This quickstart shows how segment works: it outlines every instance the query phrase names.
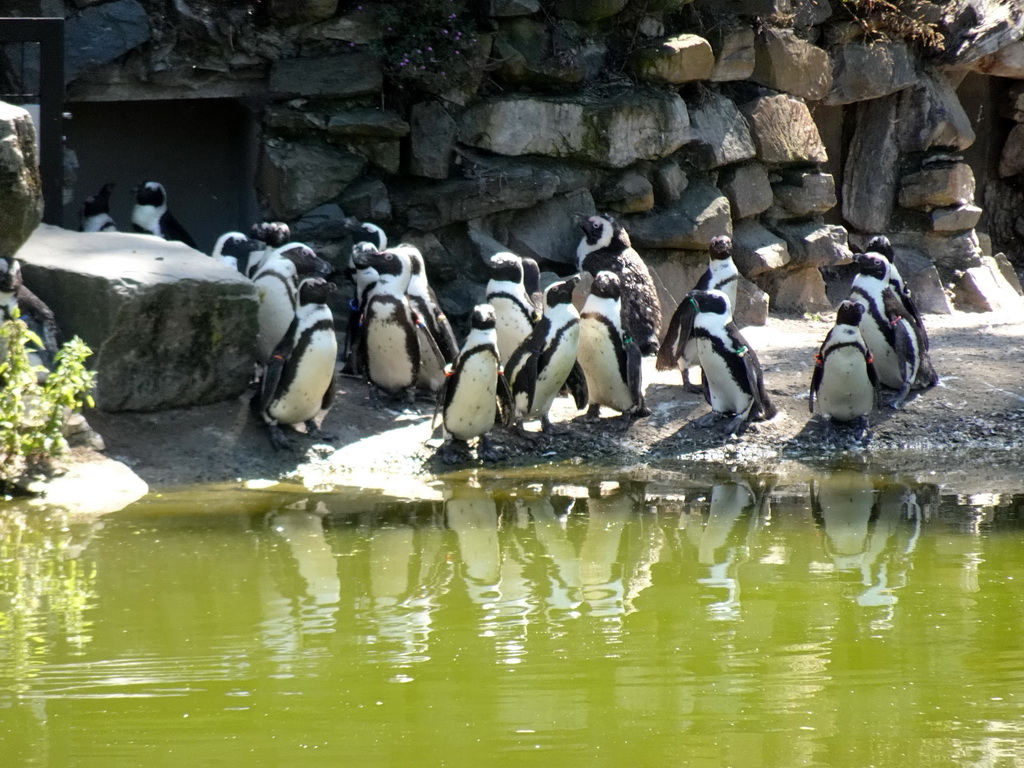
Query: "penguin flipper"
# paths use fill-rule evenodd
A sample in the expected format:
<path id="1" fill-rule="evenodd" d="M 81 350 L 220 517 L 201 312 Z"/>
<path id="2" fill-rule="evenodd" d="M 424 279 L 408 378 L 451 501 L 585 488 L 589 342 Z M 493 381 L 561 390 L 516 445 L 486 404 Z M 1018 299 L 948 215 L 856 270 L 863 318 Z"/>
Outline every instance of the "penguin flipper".
<path id="1" fill-rule="evenodd" d="M 656 361 L 656 370 L 671 370 L 677 366 L 677 360 L 682 357 L 685 346 L 692 334 L 693 326 L 696 313 L 694 301 L 687 297 L 676 309 L 672 316 L 665 336 L 658 350 Z"/>
<path id="2" fill-rule="evenodd" d="M 330 381 L 321 401 L 321 410 L 326 410 L 330 408 L 333 403 L 335 394 L 335 389 L 336 375 L 332 375 Z"/>
<path id="3" fill-rule="evenodd" d="M 638 347 L 635 343 L 630 343 L 625 345 L 626 366 L 626 381 L 633 403 L 639 406 L 643 405 L 642 376 L 642 355 Z"/>
<path id="4" fill-rule="evenodd" d="M 824 356 L 823 354 L 824 348 L 823 346 L 815 357 L 815 366 L 812 375 L 809 393 L 809 412 L 814 414 L 814 399 L 822 380 L 824 369 Z M 869 365 L 872 373 L 869 373 L 869 378 L 873 373 L 873 366 Z"/>
<path id="5" fill-rule="evenodd" d="M 565 382 L 572 395 L 578 410 L 585 408 L 589 399 L 588 389 L 585 375 L 578 361 L 574 363 Z"/>
<path id="6" fill-rule="evenodd" d="M 293 319 L 289 329 L 275 348 L 266 365 L 260 384 L 259 400 L 261 413 L 265 411 L 273 400 L 280 382 L 286 363 L 294 349 L 294 333 L 297 327 L 297 319 Z"/>
<path id="7" fill-rule="evenodd" d="M 497 377 L 496 399 L 497 411 L 497 421 L 506 427 L 510 427 L 514 425 L 515 419 L 515 406 L 511 388 L 503 372 L 499 371 Z"/>

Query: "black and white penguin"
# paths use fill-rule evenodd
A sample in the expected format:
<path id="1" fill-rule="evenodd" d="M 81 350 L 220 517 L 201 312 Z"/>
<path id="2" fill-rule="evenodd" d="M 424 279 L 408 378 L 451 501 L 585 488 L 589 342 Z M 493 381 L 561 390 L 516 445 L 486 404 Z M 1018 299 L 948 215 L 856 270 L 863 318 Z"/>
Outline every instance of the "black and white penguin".
<path id="1" fill-rule="evenodd" d="M 266 255 L 268 248 L 265 242 L 252 238 L 239 231 L 230 231 L 219 236 L 211 253 L 211 257 L 221 262 L 242 274 L 251 278 Z"/>
<path id="2" fill-rule="evenodd" d="M 512 252 L 498 252 L 489 259 L 490 277 L 486 287 L 486 300 L 493 308 L 496 319 L 496 333 L 499 352 L 503 364 L 507 362 L 512 353 L 532 331 L 534 326 L 541 316 L 525 284 L 525 261 Z"/>
<path id="3" fill-rule="evenodd" d="M 682 328 L 692 328 L 694 307 L 692 302 L 683 301 L 676 308 L 658 352 L 656 366 L 658 370 L 669 370 L 676 367 L 680 368 L 684 387 L 692 391 L 700 391 L 689 379 L 689 368 L 698 365 L 694 338 L 681 335 Z M 710 264 L 692 290 L 720 290 L 729 298 L 731 307 L 735 307 L 739 276 L 739 272 L 734 263 L 732 241 L 728 236 L 717 236 L 711 239 L 709 248 Z"/>
<path id="4" fill-rule="evenodd" d="M 358 366 L 371 385 L 371 397 L 378 402 L 380 390 L 392 397 L 403 395 L 410 401 L 414 398 L 420 367 L 420 345 L 418 331 L 406 293 L 411 275 L 411 265 L 407 256 L 401 252 L 372 250 L 367 253 L 368 264 L 378 273 L 377 281 L 367 299 L 362 321 L 362 339 L 358 350 L 360 361 Z"/>
<path id="5" fill-rule="evenodd" d="M 864 305 L 848 300 L 841 303 L 837 311 L 835 322 L 817 352 L 809 393 L 809 411 L 819 413 L 834 422 L 846 424 L 856 422 L 860 435 L 866 431 L 868 415 L 877 405 L 879 384 L 872 357 L 862 336 L 860 325 L 864 312 Z"/>
<path id="6" fill-rule="evenodd" d="M 732 307 L 727 295 L 719 290 L 695 291 L 689 293 L 686 300 L 694 303 L 694 316 L 692 333 L 696 340 L 697 354 L 702 371 L 705 398 L 713 411 L 695 422 L 700 427 L 708 426 L 727 414 L 735 414 L 728 426 L 729 434 L 740 434 L 751 421 L 770 420 L 777 412 L 764 387 L 762 370 L 756 354 L 742 335 L 732 319 Z"/>
<path id="7" fill-rule="evenodd" d="M 315 423 L 315 417 L 330 406 L 333 399 L 337 346 L 332 313 L 326 303 L 333 286 L 321 278 L 307 278 L 299 285 L 297 307 L 287 332 L 271 354 L 258 393 L 258 410 L 268 428 L 272 445 L 276 450 L 291 446 L 280 426 L 303 423 L 309 436 L 329 440 L 333 438 L 320 430 Z"/>
<path id="8" fill-rule="evenodd" d="M 512 391 L 518 422 L 539 418 L 544 432 L 555 432 L 547 414 L 556 396 L 569 379 L 575 368 L 580 375 L 572 377 L 573 396 L 579 408 L 587 401 L 585 380 L 576 362 L 579 340 L 579 314 L 572 303 L 572 293 L 581 278 L 577 275 L 551 285 L 545 292 L 545 307 L 543 316 L 531 333 L 513 353 L 505 367 L 506 375 Z"/>
<path id="9" fill-rule="evenodd" d="M 865 311 L 860 324 L 863 337 L 872 356 L 879 381 L 884 385 L 898 391 L 890 406 L 899 409 L 911 389 L 927 389 L 938 383 L 938 377 L 929 358 L 923 327 L 916 322 L 889 283 L 890 263 L 881 255 L 872 252 L 854 253 L 854 262 L 857 272 L 851 288 L 850 299 L 862 305 Z"/>
<path id="10" fill-rule="evenodd" d="M 291 241 L 291 233 L 290 228 L 286 223 L 278 221 L 261 221 L 253 224 L 250 229 L 249 236 L 254 239 L 259 240 L 267 244 L 271 249 L 280 247 Z"/>
<path id="11" fill-rule="evenodd" d="M 923 335 L 925 349 L 929 348 L 927 336 L 923 320 L 910 290 L 899 271 L 895 261 L 895 252 L 888 238 L 882 235 L 878 235 L 871 238 L 865 248 L 864 252 L 876 253 L 884 257 L 889 264 L 889 284 L 902 302 L 906 311 L 920 327 Z"/>
<path id="12" fill-rule="evenodd" d="M 116 224 L 110 213 L 110 196 L 115 185 L 112 181 L 103 185 L 99 191 L 85 200 L 81 211 L 80 232 L 111 232 L 118 231 Z"/>
<path id="13" fill-rule="evenodd" d="M 5 322 L 19 317 L 42 343 L 41 347 L 33 344 L 32 362 L 52 371 L 54 365 L 54 357 L 59 350 L 61 339 L 55 316 L 49 306 L 24 285 L 19 261 L 14 258 L 0 258 L 0 322 Z"/>
<path id="14" fill-rule="evenodd" d="M 136 202 L 132 209 L 131 219 L 133 227 L 136 232 L 152 234 L 169 241 L 179 241 L 197 250 L 196 242 L 169 210 L 166 190 L 162 184 L 152 181 L 141 183 L 136 189 Z"/>
<path id="15" fill-rule="evenodd" d="M 353 268 L 352 279 L 354 283 L 354 292 L 349 301 L 349 309 L 346 324 L 342 374 L 358 376 L 364 373 L 360 368 L 359 347 L 361 343 L 363 317 L 367 301 L 379 278 L 377 271 L 370 263 L 370 255 L 379 253 L 376 247 L 369 243 L 359 243 L 353 246 L 351 257 Z"/>
<path id="16" fill-rule="evenodd" d="M 620 411 L 627 419 L 633 416 L 642 417 L 651 414 L 644 401 L 641 372 L 642 357 L 636 343 L 624 341 L 621 318 L 620 282 L 617 275 L 610 271 L 600 271 L 594 280 L 580 316 L 580 332 L 577 359 L 585 375 L 590 406 L 587 417 L 597 419 L 602 405 Z"/>
<path id="17" fill-rule="evenodd" d="M 628 336 L 636 342 L 644 356 L 655 355 L 658 350 L 662 317 L 660 303 L 651 275 L 645 263 L 631 245 L 629 236 L 618 221 L 608 215 L 597 215 L 582 220 L 580 225 L 585 234 L 577 248 L 576 259 L 578 268 L 594 275 L 603 270 L 608 270 L 617 274 L 621 280 L 623 326 Z"/>
<path id="18" fill-rule="evenodd" d="M 425 264 L 421 251 L 413 245 L 403 242 L 390 250 L 403 250 L 409 259 L 411 267 L 410 281 L 406 293 L 411 305 L 419 320 L 425 327 L 441 352 L 445 364 L 451 363 L 459 352 L 459 347 L 453 328 L 442 309 L 435 293 L 428 281 Z"/>
<path id="19" fill-rule="evenodd" d="M 469 333 L 447 376 L 439 398 L 443 427 L 451 439 L 439 451 L 439 455 L 447 464 L 463 460 L 468 453 L 468 441 L 479 437 L 477 454 L 482 460 L 491 461 L 499 459 L 501 454 L 488 438 L 488 433 L 497 421 L 509 427 L 514 419 L 514 406 L 510 389 L 502 371 L 497 344 L 495 311 L 489 304 L 475 306 L 471 316 Z"/>

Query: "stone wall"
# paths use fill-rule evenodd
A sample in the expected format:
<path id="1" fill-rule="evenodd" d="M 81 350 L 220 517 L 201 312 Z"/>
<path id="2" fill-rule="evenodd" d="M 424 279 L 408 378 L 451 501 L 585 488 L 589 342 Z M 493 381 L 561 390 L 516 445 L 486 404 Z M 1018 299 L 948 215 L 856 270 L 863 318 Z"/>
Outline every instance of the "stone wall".
<path id="1" fill-rule="evenodd" d="M 18 0 L 25 12 L 66 14 L 69 41 L 89 39 L 87 50 L 69 50 L 69 102 L 234 97 L 251 105 L 260 120 L 254 187 L 263 216 L 291 221 L 301 237 L 337 256 L 348 246 L 339 224 L 343 214 L 376 221 L 394 238 L 418 242 L 451 314 L 462 315 L 483 295 L 483 258 L 506 246 L 557 271 L 569 271 L 577 236 L 572 215 L 606 209 L 619 216 L 655 272 L 668 312 L 696 278 L 712 236 L 732 235 L 746 286 L 746 320 L 763 321 L 768 294 L 773 312 L 793 313 L 830 310 L 847 276 L 850 246 L 882 232 L 895 242 L 901 267 L 930 312 L 986 306 L 966 284 L 986 270 L 1003 289 L 1013 277 L 1009 262 L 990 253 L 994 248 L 1024 266 L 1021 177 L 1024 167 L 1024 96 L 1013 86 L 1003 113 L 1015 126 L 999 144 L 998 174 L 976 191 L 976 170 L 964 159 L 977 134 L 956 90 L 968 71 L 1024 80 L 1024 17 L 1015 5 L 986 0 L 895 2 L 892 11 L 861 11 L 881 4 L 819 0 L 413 0 L 387 3 L 293 0 L 202 2 L 198 0 Z M 224 221 L 224 231 L 249 222 Z"/>

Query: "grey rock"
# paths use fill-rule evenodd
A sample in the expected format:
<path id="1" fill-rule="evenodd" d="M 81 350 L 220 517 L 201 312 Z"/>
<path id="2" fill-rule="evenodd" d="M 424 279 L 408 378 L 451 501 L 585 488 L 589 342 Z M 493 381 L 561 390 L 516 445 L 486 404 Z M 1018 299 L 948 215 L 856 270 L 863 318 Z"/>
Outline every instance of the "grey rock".
<path id="1" fill-rule="evenodd" d="M 903 248 L 917 251 L 926 255 L 942 274 L 947 275 L 982 265 L 982 256 L 977 235 L 974 229 L 952 235 L 941 233 L 914 231 L 905 231 L 890 233 L 889 237 L 895 248 Z"/>
<path id="2" fill-rule="evenodd" d="M 967 163 L 956 163 L 929 167 L 903 177 L 901 181 L 898 200 L 901 206 L 929 211 L 939 207 L 961 205 L 973 200 L 975 186 L 973 172 Z"/>
<path id="3" fill-rule="evenodd" d="M 999 114 L 1018 123 L 1024 122 L 1024 82 L 1019 82 L 1011 85 L 1006 89 L 1005 96 L 1005 101 L 998 105 Z"/>
<path id="4" fill-rule="evenodd" d="M 801 217 L 824 213 L 834 208 L 837 202 L 834 177 L 830 174 L 817 172 L 791 171 L 783 173 L 781 181 L 772 185 L 774 196 L 774 207 L 766 213 L 769 218 L 786 218 Z"/>
<path id="5" fill-rule="evenodd" d="M 495 237 L 509 249 L 522 256 L 528 256 L 541 263 L 550 262 L 574 265 L 576 249 L 582 234 L 576 223 L 576 214 L 591 215 L 597 211 L 594 200 L 589 191 L 582 190 L 557 195 L 525 210 L 508 212 L 489 217 L 489 226 Z"/>
<path id="6" fill-rule="evenodd" d="M 682 150 L 686 157 L 694 166 L 705 170 L 744 161 L 756 157 L 756 151 L 749 126 L 746 119 L 731 99 L 716 92 L 708 92 L 699 105 L 689 108 L 690 132 L 692 138 Z"/>
<path id="7" fill-rule="evenodd" d="M 711 239 L 718 235 L 732 235 L 732 223 L 728 200 L 718 189 L 704 182 L 691 182 L 676 204 L 671 207 L 631 219 L 626 227 L 635 248 L 650 248 L 694 250 L 706 250 Z"/>
<path id="8" fill-rule="evenodd" d="M 913 59 L 905 43 L 898 40 L 884 39 L 867 42 L 851 42 L 835 47 L 832 51 L 832 87 L 824 99 L 825 104 L 838 105 L 878 98 L 900 91 L 917 83 L 918 77 Z"/>
<path id="9" fill-rule="evenodd" d="M 361 174 L 365 165 L 364 160 L 350 152 L 321 143 L 282 142 L 271 140 L 264 143 L 259 165 L 257 184 L 269 214 L 275 218 L 290 220 L 337 196 L 344 188 Z"/>
<path id="10" fill-rule="evenodd" d="M 645 175 L 635 170 L 627 170 L 602 187 L 597 193 L 596 200 L 599 206 L 603 209 L 622 214 L 639 213 L 651 210 L 655 204 L 654 187 Z"/>
<path id="11" fill-rule="evenodd" d="M 410 121 L 411 126 L 409 172 L 414 175 L 428 178 L 443 179 L 448 177 L 458 130 L 457 122 L 440 102 L 435 101 L 419 102 L 412 107 Z"/>
<path id="12" fill-rule="evenodd" d="M 427 274 L 432 286 L 437 288 L 441 285 L 455 281 L 466 273 L 464 262 L 459 253 L 452 253 L 434 234 L 411 231 L 403 234 L 399 242 L 412 244 L 418 248 L 423 256 Z"/>
<path id="13" fill-rule="evenodd" d="M 539 11 L 540 7 L 538 0 L 486 0 L 484 10 L 485 14 L 492 17 L 501 17 L 530 15 Z"/>
<path id="14" fill-rule="evenodd" d="M 735 322 L 740 327 L 764 326 L 768 324 L 770 300 L 769 294 L 749 280 L 741 278 L 737 286 L 737 299 L 733 314 Z"/>
<path id="15" fill-rule="evenodd" d="M 91 71 L 116 60 L 133 49 L 150 40 L 152 34 L 148 15 L 143 5 L 135 0 L 118 0 L 83 9 L 80 13 L 71 15 L 65 22 L 65 82 L 70 82 Z"/>
<path id="16" fill-rule="evenodd" d="M 688 178 L 685 172 L 675 160 L 669 159 L 657 164 L 652 173 L 652 182 L 656 201 L 664 205 L 678 200 L 688 184 Z"/>
<path id="17" fill-rule="evenodd" d="M 26 278 L 39 296 L 55 311 L 65 336 L 79 335 L 95 353 L 88 363 L 97 371 L 95 398 L 98 408 L 111 411 L 145 411 L 198 405 L 236 397 L 246 389 L 255 357 L 257 299 L 254 285 L 236 271 L 184 245 L 145 235 L 121 233 L 77 233 L 42 224 L 19 252 Z"/>
<path id="18" fill-rule="evenodd" d="M 741 274 L 752 278 L 783 267 L 789 263 L 791 259 L 786 241 L 766 228 L 757 220 L 748 219 L 736 222 L 733 231 L 734 261 Z"/>
<path id="19" fill-rule="evenodd" d="M 937 232 L 955 232 L 974 228 L 980 219 L 983 212 L 981 208 L 972 204 L 965 204 L 944 208 L 936 208 L 931 211 L 931 217 L 932 229 Z"/>
<path id="20" fill-rule="evenodd" d="M 1006 139 L 1001 152 L 998 170 L 1000 176 L 1004 178 L 1018 175 L 1024 171 L 1024 124 L 1017 123 L 1010 131 Z"/>
<path id="21" fill-rule="evenodd" d="M 1020 279 L 1009 260 L 1004 253 L 1000 252 L 992 256 L 1003 277 L 1013 288 L 1019 294 L 1024 295 L 1024 288 Z"/>
<path id="22" fill-rule="evenodd" d="M 953 308 L 944 288 L 939 273 L 931 259 L 914 249 L 897 246 L 895 250 L 895 263 L 912 293 L 919 312 L 931 314 L 952 314 Z"/>
<path id="23" fill-rule="evenodd" d="M 715 66 L 709 79 L 714 82 L 748 80 L 753 73 L 755 64 L 755 34 L 752 28 L 748 28 L 728 26 L 719 28 L 708 36 L 715 56 Z"/>
<path id="24" fill-rule="evenodd" d="M 899 100 L 895 95 L 857 104 L 854 132 L 849 148 L 843 180 L 843 218 L 856 229 L 866 232 L 882 232 L 887 231 L 897 196 L 900 152 L 898 140 L 899 120 Z"/>
<path id="25" fill-rule="evenodd" d="M 805 313 L 827 312 L 833 308 L 826 291 L 825 283 L 820 270 L 812 267 L 795 268 L 769 273 L 765 283 L 773 307 L 777 312 L 799 315 Z"/>
<path id="26" fill-rule="evenodd" d="M 1016 289 L 1005 279 L 999 266 L 991 256 L 982 256 L 982 265 L 966 269 L 954 286 L 954 300 L 958 308 L 965 311 L 976 311 L 983 312 L 1013 310 L 1019 311 L 1024 308 L 1024 300 Z"/>
<path id="27" fill-rule="evenodd" d="M 410 125 L 396 113 L 372 108 L 354 108 L 337 112 L 329 116 L 326 123 L 326 132 L 331 135 L 348 139 L 366 137 L 377 139 L 388 138 L 402 138 L 410 133 Z"/>
<path id="28" fill-rule="evenodd" d="M 275 61 L 271 67 L 268 85 L 269 92 L 276 97 L 314 96 L 337 97 L 348 97 L 379 93 L 383 88 L 383 75 L 378 54 L 367 51 L 358 51 L 315 59 L 304 57 Z"/>
<path id="29" fill-rule="evenodd" d="M 7 258 L 13 255 L 32 234 L 41 220 L 43 210 L 42 185 L 39 170 L 35 128 L 29 112 L 22 108 L 0 101 L 0 212 L 0 258 Z"/>
<path id="30" fill-rule="evenodd" d="M 295 24 L 321 21 L 331 18 L 336 12 L 338 5 L 338 0 L 269 0 L 268 4 L 271 17 L 277 21 L 287 24 Z"/>
<path id="31" fill-rule="evenodd" d="M 562 21 L 548 23 L 532 18 L 517 18 L 501 22 L 494 44 L 494 51 L 497 61 L 496 76 L 503 82 L 518 86 L 562 89 L 580 83 L 586 78 L 594 75 L 592 62 L 588 63 L 595 55 L 602 63 L 605 51 L 603 42 L 595 48 L 595 42 L 588 39 L 574 22 Z"/>
<path id="32" fill-rule="evenodd" d="M 304 27 L 297 35 L 298 41 L 338 41 L 361 45 L 369 45 L 377 43 L 382 39 L 384 30 L 378 20 L 375 7 L 368 3 L 350 9 L 338 16 Z"/>
<path id="33" fill-rule="evenodd" d="M 582 22 L 590 22 L 608 18 L 617 14 L 626 6 L 628 0 L 556 0 L 555 7 L 555 15 L 561 18 Z"/>
<path id="34" fill-rule="evenodd" d="M 849 248 L 847 232 L 842 226 L 822 224 L 812 221 L 781 221 L 771 225 L 770 229 L 786 242 L 790 258 L 789 267 L 831 267 L 851 262 L 852 254 Z"/>
<path id="35" fill-rule="evenodd" d="M 980 58 L 971 66 L 972 70 L 991 76 L 1018 79 L 1024 79 L 1024 40 L 1017 40 L 990 54 Z"/>
<path id="36" fill-rule="evenodd" d="M 828 53 L 823 49 L 797 37 L 792 30 L 766 27 L 756 36 L 755 49 L 755 67 L 750 79 L 767 87 L 813 101 L 823 99 L 832 86 L 831 64 Z"/>
<path id="37" fill-rule="evenodd" d="M 681 34 L 663 41 L 658 44 L 639 48 L 630 55 L 629 62 L 630 69 L 639 79 L 662 84 L 678 84 L 695 81 L 708 80 L 713 72 L 715 60 L 710 43 L 705 39 L 695 34 Z"/>
<path id="38" fill-rule="evenodd" d="M 771 184 L 767 173 L 759 163 L 753 162 L 727 167 L 719 173 L 718 186 L 729 201 L 734 220 L 744 219 L 765 212 L 771 207 L 774 198 Z"/>
<path id="39" fill-rule="evenodd" d="M 350 234 L 345 222 L 348 217 L 339 205 L 335 203 L 329 203 L 319 206 L 305 213 L 291 228 L 293 237 L 301 242 L 314 239 L 347 238 Z M 365 220 L 362 216 L 358 218 Z"/>
<path id="40" fill-rule="evenodd" d="M 344 189 L 338 199 L 346 212 L 362 221 L 370 221 L 377 222 L 389 220 L 392 215 L 392 208 L 387 187 L 381 179 L 369 178 L 361 178 L 353 182 Z"/>
<path id="41" fill-rule="evenodd" d="M 934 149 L 951 150 L 965 150 L 973 144 L 976 137 L 973 127 L 960 102 L 953 85 L 943 75 L 936 73 L 923 73 L 918 86 L 899 93 L 899 139 L 901 151 L 905 153 L 924 152 Z"/>
<path id="42" fill-rule="evenodd" d="M 375 141 L 351 141 L 345 143 L 341 146 L 358 156 L 365 158 L 372 165 L 390 175 L 396 174 L 400 171 L 401 163 L 401 142 L 396 139 Z"/>
<path id="43" fill-rule="evenodd" d="M 460 119 L 460 140 L 466 144 L 500 154 L 514 156 L 531 154 L 555 157 L 570 157 L 615 168 L 625 167 L 639 160 L 655 160 L 670 155 L 688 139 L 689 119 L 685 103 L 677 94 L 664 92 L 642 93 L 630 91 L 618 96 L 597 101 L 526 97 L 505 97 L 478 102 L 470 106 Z"/>
<path id="44" fill-rule="evenodd" d="M 747 119 L 756 148 L 758 159 L 769 165 L 827 162 L 828 157 L 815 123 L 805 102 L 797 98 L 784 94 L 763 95 L 740 105 L 740 110 Z"/>

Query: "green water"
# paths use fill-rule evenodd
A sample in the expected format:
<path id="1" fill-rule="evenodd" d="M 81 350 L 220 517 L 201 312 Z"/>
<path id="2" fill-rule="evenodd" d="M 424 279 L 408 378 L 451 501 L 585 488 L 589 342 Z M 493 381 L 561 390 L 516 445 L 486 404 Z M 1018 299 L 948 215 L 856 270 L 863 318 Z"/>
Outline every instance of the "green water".
<path id="1" fill-rule="evenodd" d="M 147 499 L 98 521 L 0 508 L 0 765 L 5 766 L 579 766 L 1007 766 L 1024 764 L 1024 496 L 955 497 L 929 486 L 854 473 L 775 484 L 726 473 L 709 481 L 610 482 L 576 487 L 549 482 L 438 486 L 445 500 L 397 503 L 357 494 L 315 496 L 208 489 Z"/>

